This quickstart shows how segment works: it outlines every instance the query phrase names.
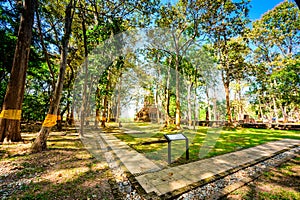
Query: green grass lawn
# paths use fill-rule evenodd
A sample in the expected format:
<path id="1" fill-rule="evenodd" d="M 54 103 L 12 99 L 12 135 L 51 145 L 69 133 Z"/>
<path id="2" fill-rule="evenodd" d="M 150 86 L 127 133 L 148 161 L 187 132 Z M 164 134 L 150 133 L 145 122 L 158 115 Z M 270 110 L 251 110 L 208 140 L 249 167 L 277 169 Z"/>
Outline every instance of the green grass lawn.
<path id="1" fill-rule="evenodd" d="M 164 129 L 156 124 L 146 123 L 131 123 L 123 125 L 125 133 L 120 133 L 115 134 L 116 137 L 126 142 L 130 146 L 150 159 L 166 162 L 167 154 L 167 143 L 164 138 L 164 134 L 182 133 L 188 137 L 189 141 L 190 160 L 188 162 L 192 162 L 197 160 L 227 153 L 255 146 L 269 142 L 285 138 L 298 139 L 300 140 L 300 131 L 282 130 L 259 129 L 245 128 L 238 128 L 231 130 L 227 130 L 220 128 L 197 127 L 196 130 L 183 129 L 179 131 L 174 129 L 174 127 Z M 185 141 L 174 141 L 172 144 L 172 160 L 175 160 L 174 165 L 186 163 L 185 156 Z"/>

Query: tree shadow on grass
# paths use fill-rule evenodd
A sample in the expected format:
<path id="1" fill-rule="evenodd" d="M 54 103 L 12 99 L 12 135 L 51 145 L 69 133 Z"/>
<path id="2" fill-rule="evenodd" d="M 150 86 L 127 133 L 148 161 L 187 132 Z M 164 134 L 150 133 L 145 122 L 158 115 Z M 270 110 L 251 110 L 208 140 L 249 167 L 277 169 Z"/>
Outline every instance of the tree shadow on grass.
<path id="1" fill-rule="evenodd" d="M 72 138 L 60 139 L 51 139 L 51 138 L 46 141 L 51 142 L 78 142 L 82 141 L 78 138 L 75 139 L 75 138 L 70 139 Z"/>
<path id="2" fill-rule="evenodd" d="M 101 171 L 93 170 L 91 168 L 87 171 L 82 173 L 75 178 L 70 179 L 65 182 L 57 183 L 57 181 L 41 180 L 24 185 L 14 194 L 9 199 L 71 199 L 69 200 L 78 199 L 114 199 L 112 192 L 108 183 L 109 177 L 107 169 Z M 58 180 L 61 177 L 57 177 Z"/>
<path id="3" fill-rule="evenodd" d="M 106 162 L 103 160 L 95 159 L 85 148 L 81 143 L 80 139 L 71 137 L 63 139 L 57 139 L 57 135 L 50 135 L 48 150 L 40 153 L 19 155 L 17 154 L 13 157 L 7 157 L 0 161 L 0 189 L 1 187 L 0 196 L 10 199 L 98 199 L 113 199 L 109 182 L 112 178 Z M 30 149 L 30 143 L 25 144 L 6 145 L 4 150 L 0 150 L 0 155 L 5 155 L 6 153 L 15 152 L 19 149 L 24 150 L 24 148 Z"/>
<path id="4" fill-rule="evenodd" d="M 8 151 L 4 150 L 1 149 L 0 152 L 0 158 L 2 159 L 8 156 Z"/>
<path id="5" fill-rule="evenodd" d="M 78 150 L 75 152 L 56 150 L 29 155 L 31 156 L 24 158 L 19 158 L 19 160 L 11 161 L 11 165 L 5 167 L 10 167 L 10 171 L 1 177 L 2 182 L 0 184 L 2 189 L 0 195 L 3 196 L 9 193 L 9 199 L 88 199 L 113 199 L 108 181 L 112 178 L 106 163 L 92 158 L 85 150 Z"/>

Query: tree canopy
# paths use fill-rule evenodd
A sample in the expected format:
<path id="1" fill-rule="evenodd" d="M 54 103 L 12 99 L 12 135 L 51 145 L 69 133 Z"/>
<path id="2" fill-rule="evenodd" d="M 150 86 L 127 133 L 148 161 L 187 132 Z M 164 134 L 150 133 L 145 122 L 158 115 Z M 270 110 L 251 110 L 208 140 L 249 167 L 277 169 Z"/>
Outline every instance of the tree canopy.
<path id="1" fill-rule="evenodd" d="M 2 54 L 0 61 L 0 91 L 1 119 L 9 121 L 5 116 L 9 116 L 7 109 L 22 110 L 20 118 L 9 119 L 21 122 L 37 122 L 41 123 L 40 139 L 35 142 L 36 151 L 45 150 L 47 137 L 52 127 L 61 128 L 62 124 L 71 125 L 79 121 L 82 126 L 87 125 L 99 128 L 109 121 L 123 121 L 125 111 L 133 109 L 136 115 L 145 111 L 144 109 L 152 110 L 150 119 L 168 126 L 176 124 L 177 129 L 181 129 L 181 123 L 192 125 L 192 121 L 203 120 L 226 120 L 229 125 L 234 121 L 243 120 L 245 114 L 258 121 L 275 118 L 286 122 L 300 120 L 300 63 L 299 59 L 300 35 L 299 9 L 295 3 L 286 0 L 267 12 L 258 20 L 251 22 L 248 15 L 250 10 L 249 1 L 245 0 L 234 1 L 230 0 L 179 1 L 175 3 L 166 3 L 158 0 L 144 1 L 81 1 L 73 0 L 55 1 L 51 0 L 27 1 L 36 3 L 30 10 L 32 21 L 32 39 L 27 49 L 30 53 L 22 72 L 16 79 L 22 82 L 18 85 L 20 100 L 7 107 L 9 89 L 13 75 L 14 59 L 20 57 L 21 53 L 15 49 L 22 43 L 22 29 L 25 5 L 14 1 L 0 1 L 0 35 L 2 39 L 0 46 Z M 130 35 L 140 29 L 144 30 L 143 34 L 137 34 L 130 45 L 124 35 Z M 142 46 L 142 41 L 148 45 L 144 50 L 137 50 L 133 47 Z M 74 92 L 74 86 L 81 89 L 79 93 Z M 80 108 L 74 105 L 75 100 L 80 102 Z M 20 130 L 16 130 L 11 134 L 19 134 Z M 4 129 L 3 135 L 1 143 L 6 135 Z M 106 50 L 99 53 L 99 49 Z M 21 140 L 20 136 L 14 140 Z M 97 71 L 100 66 L 102 71 Z M 137 119 L 142 117 L 132 116 Z"/>

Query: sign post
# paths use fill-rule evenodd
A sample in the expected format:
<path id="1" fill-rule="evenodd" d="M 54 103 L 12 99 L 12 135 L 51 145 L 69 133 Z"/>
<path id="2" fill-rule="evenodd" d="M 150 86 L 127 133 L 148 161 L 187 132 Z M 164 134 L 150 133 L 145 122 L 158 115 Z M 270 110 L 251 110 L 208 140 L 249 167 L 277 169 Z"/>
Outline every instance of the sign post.
<path id="1" fill-rule="evenodd" d="M 168 143 L 168 164 L 171 164 L 171 143 L 172 141 L 181 140 L 185 140 L 186 142 L 186 160 L 189 160 L 189 153 L 188 138 L 184 135 L 181 133 L 177 134 L 164 134 L 164 137 L 167 139 Z"/>

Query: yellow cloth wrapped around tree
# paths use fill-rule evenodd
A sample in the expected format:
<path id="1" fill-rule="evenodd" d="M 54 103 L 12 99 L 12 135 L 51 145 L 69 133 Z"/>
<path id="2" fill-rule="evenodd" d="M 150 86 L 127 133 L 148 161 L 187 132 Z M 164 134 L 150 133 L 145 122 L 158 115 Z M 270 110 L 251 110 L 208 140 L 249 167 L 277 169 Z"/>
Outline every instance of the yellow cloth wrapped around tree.
<path id="1" fill-rule="evenodd" d="M 51 114 L 47 114 L 47 115 L 44 121 L 42 126 L 45 127 L 52 127 L 56 125 L 57 117 L 57 115 Z"/>
<path id="2" fill-rule="evenodd" d="M 20 120 L 21 118 L 21 110 L 7 109 L 9 110 L 2 110 L 0 114 L 0 118 L 9 119 L 16 120 Z"/>

